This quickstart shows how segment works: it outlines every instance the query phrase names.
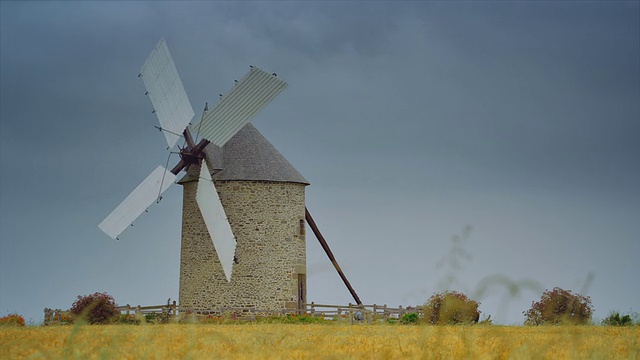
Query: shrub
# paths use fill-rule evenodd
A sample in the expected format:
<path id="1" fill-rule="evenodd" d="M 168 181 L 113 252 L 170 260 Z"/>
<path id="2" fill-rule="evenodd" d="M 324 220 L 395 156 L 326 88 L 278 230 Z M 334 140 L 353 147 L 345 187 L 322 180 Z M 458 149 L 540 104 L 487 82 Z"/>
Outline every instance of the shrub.
<path id="1" fill-rule="evenodd" d="M 25 322 L 24 317 L 18 314 L 10 314 L 0 318 L 0 326 L 25 326 Z"/>
<path id="2" fill-rule="evenodd" d="M 629 314 L 622 316 L 617 312 L 611 312 L 607 318 L 606 318 L 602 321 L 602 325 L 609 326 L 629 326 L 633 325 L 633 320 Z"/>
<path id="3" fill-rule="evenodd" d="M 282 324 L 297 324 L 320 323 L 324 323 L 325 321 L 324 317 L 315 317 L 311 315 L 307 314 L 299 314 L 299 315 L 291 313 L 284 316 L 266 316 L 256 317 L 256 322 L 259 323 Z"/>
<path id="4" fill-rule="evenodd" d="M 424 317 L 424 321 L 429 324 L 462 324 L 477 323 L 481 312 L 478 310 L 479 304 L 477 301 L 468 298 L 465 294 L 454 291 L 450 292 L 447 291 L 443 293 L 437 293 L 430 297 L 423 309 Z"/>
<path id="5" fill-rule="evenodd" d="M 298 315 L 292 314 L 287 314 L 287 316 L 283 318 L 285 324 L 286 323 L 319 323 L 324 321 L 324 318 L 319 317 L 315 317 L 307 314 L 302 314 Z"/>
<path id="6" fill-rule="evenodd" d="M 150 313 L 146 313 L 144 314 L 144 318 L 147 323 L 160 324 L 164 324 L 169 323 L 170 319 L 171 321 L 171 316 L 168 311 L 164 310 L 166 311 L 159 313 L 154 312 Z"/>
<path id="7" fill-rule="evenodd" d="M 416 313 L 410 313 L 408 314 L 404 314 L 400 320 L 401 323 L 404 324 L 417 324 L 419 319 L 418 314 Z"/>
<path id="8" fill-rule="evenodd" d="M 140 317 L 139 317 L 134 314 L 128 314 L 130 315 L 125 314 L 121 314 L 116 317 L 117 321 L 116 320 L 117 324 L 128 325 L 140 325 L 141 321 Z"/>
<path id="9" fill-rule="evenodd" d="M 577 294 L 572 293 L 570 290 L 565 290 L 556 286 L 552 291 L 546 290 L 541 297 L 540 301 L 536 302 L 532 302 L 532 306 L 528 311 L 524 312 L 526 325 L 541 325 L 545 324 L 549 325 L 570 324 L 587 324 L 590 322 L 593 310 L 590 298 Z"/>
<path id="10" fill-rule="evenodd" d="M 117 304 L 115 302 L 114 298 L 106 293 L 101 293 L 97 292 L 93 294 L 84 296 L 78 296 L 76 300 L 69 311 L 76 317 L 81 317 L 91 324 L 106 324 L 117 320 L 119 312 L 116 308 Z"/>
<path id="11" fill-rule="evenodd" d="M 146 313 L 144 314 L 144 318 L 146 323 L 157 323 L 157 314 L 154 312 L 150 312 L 152 313 Z"/>
<path id="12" fill-rule="evenodd" d="M 493 325 L 493 323 L 491 319 L 491 315 L 488 316 L 488 317 L 478 322 L 478 324 L 483 325 Z"/>

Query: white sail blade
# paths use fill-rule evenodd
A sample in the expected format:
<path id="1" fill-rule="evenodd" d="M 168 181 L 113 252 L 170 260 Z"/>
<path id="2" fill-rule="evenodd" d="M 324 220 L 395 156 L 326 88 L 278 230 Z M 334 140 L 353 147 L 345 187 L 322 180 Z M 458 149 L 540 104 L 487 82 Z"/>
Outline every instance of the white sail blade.
<path id="1" fill-rule="evenodd" d="M 218 256 L 228 282 L 230 282 L 234 259 L 236 245 L 236 241 L 215 187 L 208 168 L 203 160 L 196 195 L 196 200 Z"/>
<path id="2" fill-rule="evenodd" d="M 286 88 L 287 83 L 277 77 L 253 66 L 248 74 L 226 95 L 222 99 L 215 107 L 208 112 L 200 123 L 192 127 L 203 137 L 216 145 L 221 147 L 232 137 L 264 107 Z"/>
<path id="3" fill-rule="evenodd" d="M 182 133 L 193 117 L 194 112 L 186 93 L 168 48 L 163 37 L 158 43 L 153 51 L 146 60 L 141 70 L 141 75 L 151 101 L 153 105 L 161 127 L 166 138 L 169 148 L 173 148 Z"/>
<path id="4" fill-rule="evenodd" d="M 113 239 L 115 239 L 157 199 L 160 194 L 164 193 L 169 186 L 175 181 L 176 176 L 159 165 L 150 175 L 129 194 L 121 204 L 98 225 L 100 229 Z"/>

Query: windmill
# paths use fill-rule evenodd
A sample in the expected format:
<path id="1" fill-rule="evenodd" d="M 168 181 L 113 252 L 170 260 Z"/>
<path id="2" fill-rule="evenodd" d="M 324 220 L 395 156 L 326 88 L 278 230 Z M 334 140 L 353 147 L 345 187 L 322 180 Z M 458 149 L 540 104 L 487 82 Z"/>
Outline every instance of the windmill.
<path id="1" fill-rule="evenodd" d="M 287 84 L 277 76 L 254 67 L 210 110 L 206 108 L 202 118 L 197 124 L 190 125 L 194 113 L 165 41 L 161 39 L 143 65 L 140 74 L 154 108 L 169 149 L 173 149 L 180 138 L 184 138 L 185 146 L 179 149 L 180 161 L 169 171 L 160 165 L 110 214 L 99 224 L 99 228 L 112 238 L 117 239 L 124 230 L 165 192 L 183 169 L 187 174 L 178 183 L 183 185 L 183 219 L 180 282 L 180 305 L 195 308 L 210 308 L 214 306 L 254 307 L 274 309 L 300 308 L 306 300 L 306 255 L 304 227 L 306 219 L 357 303 L 361 303 L 340 269 L 304 204 L 304 187 L 309 184 L 248 121 L 285 89 Z M 203 138 L 197 143 L 191 131 Z"/>

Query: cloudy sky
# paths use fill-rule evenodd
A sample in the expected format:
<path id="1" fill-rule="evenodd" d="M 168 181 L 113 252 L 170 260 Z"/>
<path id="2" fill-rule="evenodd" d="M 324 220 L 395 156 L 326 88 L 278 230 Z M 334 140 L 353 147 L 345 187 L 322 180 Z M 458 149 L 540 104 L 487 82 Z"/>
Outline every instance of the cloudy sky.
<path id="1" fill-rule="evenodd" d="M 96 227 L 157 165 L 165 165 L 169 153 L 141 81 L 136 74 L 159 39 L 165 37 L 196 113 L 227 90 L 254 65 L 279 74 L 290 86 L 252 122 L 309 181 L 307 205 L 363 302 L 403 306 L 421 304 L 437 290 L 460 290 L 479 299 L 483 315 L 503 324 L 522 323 L 522 312 L 547 289 L 558 286 L 591 296 L 598 319 L 612 311 L 640 311 L 640 11 L 639 2 L 245 2 L 241 3 L 209 2 L 4 2 L 0 3 L 1 76 L 0 139 L 0 316 L 15 311 L 38 323 L 45 307 L 68 309 L 77 295 L 106 291 L 121 304 L 159 304 L 178 297 L 181 187 L 175 186 L 115 242 Z M 345 304 L 352 300 L 315 239 L 308 235 L 308 298 L 316 302 Z"/>

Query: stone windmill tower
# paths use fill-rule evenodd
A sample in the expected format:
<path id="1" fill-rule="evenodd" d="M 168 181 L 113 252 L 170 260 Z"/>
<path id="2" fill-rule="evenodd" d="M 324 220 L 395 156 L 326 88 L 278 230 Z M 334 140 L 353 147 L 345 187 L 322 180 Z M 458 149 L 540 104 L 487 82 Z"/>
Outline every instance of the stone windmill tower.
<path id="1" fill-rule="evenodd" d="M 195 198 L 200 170 L 196 164 L 189 167 L 186 175 L 178 183 L 183 186 L 183 217 L 179 297 L 181 306 L 196 309 L 213 309 L 221 307 L 253 307 L 270 310 L 299 309 L 306 300 L 305 187 L 310 184 L 297 171 L 252 124 L 247 124 L 221 148 L 210 145 L 206 148 L 209 169 L 214 169 L 212 176 L 227 217 L 237 241 L 232 278 L 228 283 Z"/>

